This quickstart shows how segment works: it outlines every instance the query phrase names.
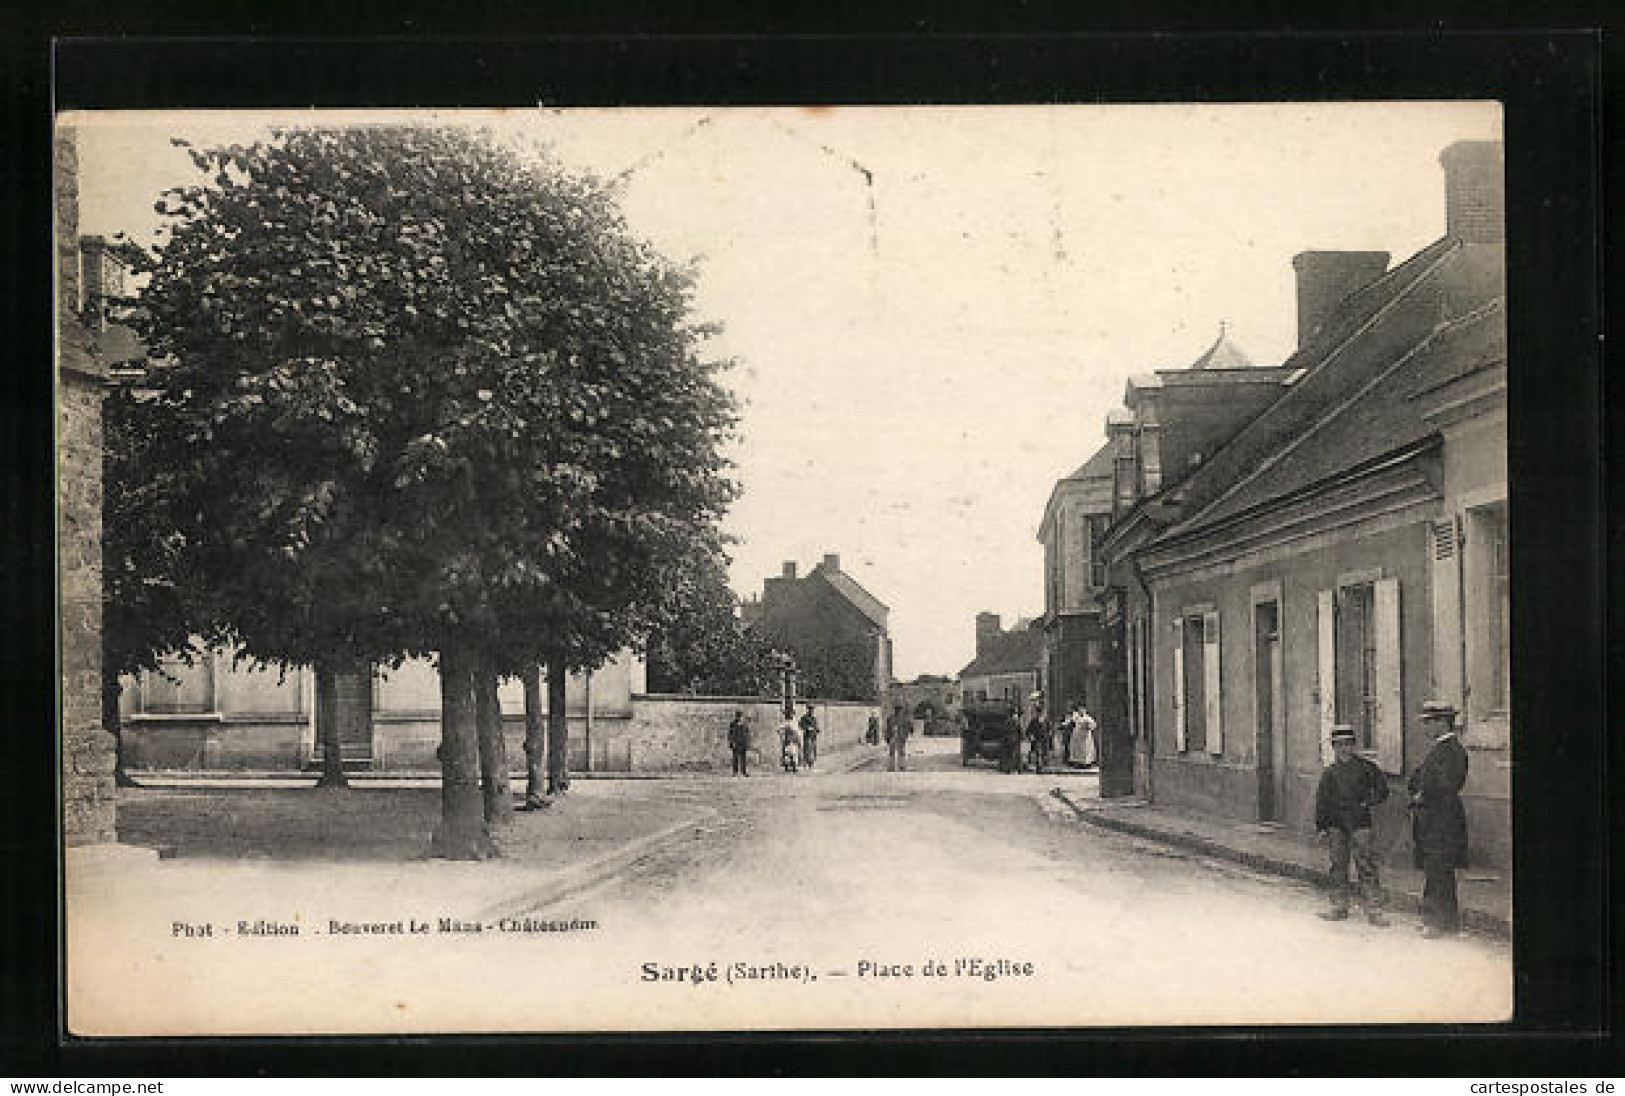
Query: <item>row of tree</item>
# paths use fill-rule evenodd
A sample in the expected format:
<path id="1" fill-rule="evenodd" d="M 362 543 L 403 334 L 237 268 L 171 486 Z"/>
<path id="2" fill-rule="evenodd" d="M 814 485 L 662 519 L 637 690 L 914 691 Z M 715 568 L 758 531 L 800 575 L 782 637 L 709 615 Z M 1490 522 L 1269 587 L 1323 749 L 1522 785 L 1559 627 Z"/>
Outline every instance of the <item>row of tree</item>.
<path id="1" fill-rule="evenodd" d="M 723 452 L 737 415 L 691 309 L 691 277 L 631 235 L 603 186 L 545 160 L 525 160 L 483 135 L 453 129 L 376 126 L 337 130 L 286 130 L 256 144 L 188 150 L 201 178 L 157 203 L 167 222 L 153 246 L 128 250 L 143 284 L 124 312 L 150 353 L 146 380 L 109 403 L 106 530 L 108 671 L 135 672 L 196 637 L 265 664 L 316 668 L 318 724 L 330 726 L 337 675 L 418 655 L 437 659 L 442 691 L 442 816 L 432 851 L 456 859 L 493 855 L 492 828 L 511 806 L 496 690 L 502 676 L 525 680 L 530 796 L 562 790 L 566 777 L 563 687 L 569 672 L 599 667 L 620 648 L 650 644 L 674 665 L 706 661 L 680 638 L 726 563 L 717 523 L 737 491 Z M 550 696 L 547 735 L 536 717 L 544 668 Z M 741 628 L 700 629 L 720 642 L 746 642 Z M 720 662 L 751 667 L 754 655 L 736 650 Z M 336 774 L 340 758 L 329 734 L 325 764 Z"/>

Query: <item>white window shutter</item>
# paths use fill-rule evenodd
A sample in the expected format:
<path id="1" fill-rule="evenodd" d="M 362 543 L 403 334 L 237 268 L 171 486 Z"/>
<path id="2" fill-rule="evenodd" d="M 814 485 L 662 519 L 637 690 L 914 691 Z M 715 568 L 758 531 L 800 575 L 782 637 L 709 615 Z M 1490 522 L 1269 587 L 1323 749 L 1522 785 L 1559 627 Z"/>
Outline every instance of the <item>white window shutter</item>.
<path id="1" fill-rule="evenodd" d="M 1224 753 L 1222 719 L 1219 612 L 1212 611 L 1204 614 L 1204 690 L 1206 733 L 1206 745 L 1209 753 L 1219 757 Z"/>
<path id="2" fill-rule="evenodd" d="M 1461 601 L 1461 554 L 1458 550 L 1456 526 L 1453 520 L 1430 523 L 1430 539 L 1433 651 L 1433 695 L 1461 706 L 1464 692 L 1463 639 L 1464 624 Z"/>
<path id="3" fill-rule="evenodd" d="M 1332 758 L 1330 738 L 1335 723 L 1336 683 L 1335 610 L 1335 590 L 1327 589 L 1318 592 L 1318 689 L 1320 742 L 1323 764 L 1329 764 Z"/>
<path id="4" fill-rule="evenodd" d="M 1402 653 L 1401 649 L 1399 587 L 1397 578 L 1385 578 L 1374 583 L 1374 616 L 1376 643 L 1376 680 L 1377 702 L 1375 717 L 1375 741 L 1378 765 L 1387 773 L 1400 773 L 1403 769 L 1403 735 L 1404 719 L 1401 675 Z"/>
<path id="5" fill-rule="evenodd" d="M 1184 644 L 1184 619 L 1176 619 L 1173 625 L 1174 640 L 1172 664 L 1174 678 L 1173 701 L 1173 718 L 1176 740 L 1176 751 L 1182 753 L 1187 749 L 1186 723 L 1186 699 L 1183 644 Z"/>

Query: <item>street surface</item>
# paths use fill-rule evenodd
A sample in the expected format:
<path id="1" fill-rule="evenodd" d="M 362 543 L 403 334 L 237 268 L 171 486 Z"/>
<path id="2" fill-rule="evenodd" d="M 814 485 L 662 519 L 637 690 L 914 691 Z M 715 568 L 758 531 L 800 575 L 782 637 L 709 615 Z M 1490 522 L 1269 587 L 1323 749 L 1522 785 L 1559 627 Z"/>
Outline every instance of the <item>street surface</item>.
<path id="1" fill-rule="evenodd" d="M 268 887 L 265 866 L 194 866 L 188 892 L 177 877 L 119 890 L 121 915 L 81 931 L 80 954 L 122 956 L 97 975 L 120 980 L 167 977 L 177 1027 L 214 1030 L 393 1031 L 964 1027 L 1504 1021 L 1511 1015 L 1511 950 L 1488 939 L 1422 940 L 1410 915 L 1387 927 L 1319 921 L 1323 900 L 1312 888 L 1088 826 L 1043 810 L 1049 787 L 1089 788 L 1091 777 L 1000 774 L 987 764 L 961 769 L 955 739 L 916 739 L 913 771 L 764 772 L 668 781 L 579 781 L 570 796 L 656 798 L 664 811 L 693 806 L 696 820 L 585 886 L 525 893 L 522 865 L 341 865 Z M 426 934 L 194 940 L 169 936 L 172 919 L 239 917 L 251 905 L 254 917 L 300 917 L 302 924 L 421 915 Z M 511 931 L 444 932 L 436 919 L 447 916 Z M 116 985 L 93 990 L 114 1002 Z"/>

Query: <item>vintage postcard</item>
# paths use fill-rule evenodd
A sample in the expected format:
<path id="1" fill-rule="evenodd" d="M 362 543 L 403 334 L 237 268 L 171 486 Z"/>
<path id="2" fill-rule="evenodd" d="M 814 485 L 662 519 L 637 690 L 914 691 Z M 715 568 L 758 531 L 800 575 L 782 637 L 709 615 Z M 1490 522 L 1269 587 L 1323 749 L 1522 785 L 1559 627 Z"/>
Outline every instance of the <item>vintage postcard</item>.
<path id="1" fill-rule="evenodd" d="M 66 1019 L 76 1036 L 718 1031 L 1508 1022 L 1513 1008 L 1506 289 L 1501 106 L 1464 102 L 71 113 L 56 118 L 57 400 Z"/>

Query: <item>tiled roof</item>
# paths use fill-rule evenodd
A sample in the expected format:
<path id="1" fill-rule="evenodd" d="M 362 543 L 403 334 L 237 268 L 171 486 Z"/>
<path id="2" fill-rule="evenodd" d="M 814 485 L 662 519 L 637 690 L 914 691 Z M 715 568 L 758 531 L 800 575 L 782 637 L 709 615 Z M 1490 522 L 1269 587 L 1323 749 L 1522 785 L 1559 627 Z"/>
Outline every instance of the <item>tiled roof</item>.
<path id="1" fill-rule="evenodd" d="M 843 571 L 828 569 L 821 563 L 814 568 L 812 574 L 820 576 L 868 619 L 882 629 L 886 628 L 888 608 Z"/>
<path id="2" fill-rule="evenodd" d="M 1433 432 L 1411 400 L 1417 392 L 1486 362 L 1506 359 L 1504 317 L 1499 298 L 1459 299 L 1475 292 L 1471 271 L 1464 271 L 1461 249 L 1433 246 L 1393 273 L 1405 273 L 1379 293 L 1366 295 L 1353 315 L 1334 316 L 1332 324 L 1343 332 L 1360 329 L 1353 316 L 1370 317 L 1431 279 L 1438 282 L 1442 296 L 1458 299 L 1422 301 L 1395 331 L 1380 336 L 1367 327 L 1337 356 L 1330 355 L 1349 335 L 1329 343 L 1320 339 L 1300 355 L 1307 374 L 1181 485 L 1179 491 L 1200 508 L 1163 535 L 1175 539 L 1306 489 L 1329 478 L 1415 444 Z M 1457 317 L 1440 325 L 1435 319 L 1446 309 Z"/>
<path id="3" fill-rule="evenodd" d="M 1104 444 L 1082 465 L 1064 478 L 1071 480 L 1077 480 L 1097 478 L 1110 478 L 1113 474 L 1113 456 L 1110 442 Z"/>
<path id="4" fill-rule="evenodd" d="M 1044 634 L 1038 627 L 1020 627 L 985 639 L 983 651 L 960 671 L 959 678 L 963 680 L 968 676 L 979 676 L 1038 671 L 1042 660 Z"/>
<path id="5" fill-rule="evenodd" d="M 1165 535 L 1175 535 L 1237 510 L 1229 501 L 1243 494 L 1256 501 L 1256 493 L 1243 488 L 1280 461 L 1283 450 L 1309 432 L 1330 410 L 1345 403 L 1389 363 L 1413 347 L 1433 324 L 1420 310 L 1400 307 L 1425 285 L 1440 278 L 1442 269 L 1460 253 L 1460 245 L 1445 237 L 1343 300 L 1318 330 L 1314 339 L 1283 363 L 1281 370 L 1303 370 L 1303 375 L 1180 483 L 1174 492 L 1191 515 Z M 1399 312 L 1399 319 L 1382 326 L 1391 309 Z"/>

